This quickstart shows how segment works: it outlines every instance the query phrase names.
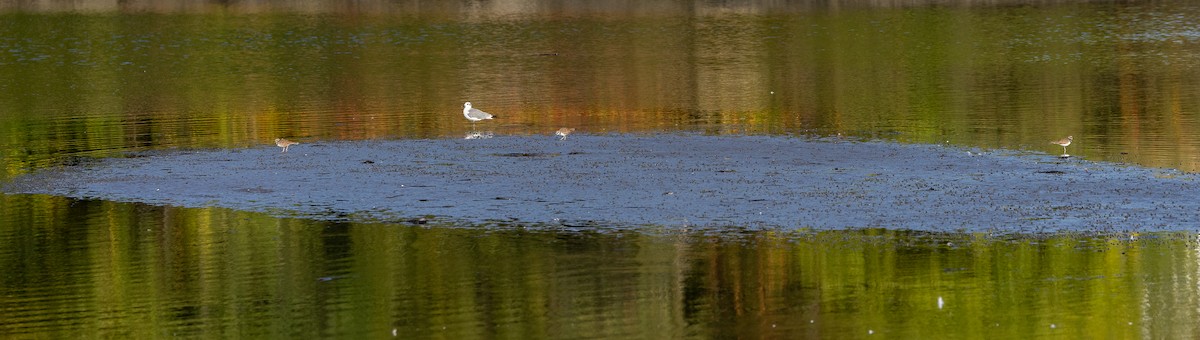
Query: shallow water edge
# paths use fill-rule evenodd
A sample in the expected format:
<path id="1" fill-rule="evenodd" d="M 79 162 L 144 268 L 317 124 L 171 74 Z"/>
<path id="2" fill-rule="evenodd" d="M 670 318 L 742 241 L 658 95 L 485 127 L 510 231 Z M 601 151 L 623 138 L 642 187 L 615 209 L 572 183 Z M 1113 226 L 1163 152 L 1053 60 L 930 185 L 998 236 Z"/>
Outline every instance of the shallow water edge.
<path id="1" fill-rule="evenodd" d="M 952 147 L 796 137 L 671 135 L 582 135 L 562 142 L 547 136 L 505 136 L 468 140 L 311 141 L 292 147 L 287 154 L 271 148 L 138 153 L 126 158 L 104 159 L 20 177 L 5 186 L 3 191 L 189 207 L 218 207 L 327 220 L 394 222 L 439 220 L 474 223 L 507 222 L 571 226 L 627 226 L 650 225 L 686 228 L 733 226 L 756 228 L 880 228 L 934 231 L 993 230 L 1004 232 L 1179 230 L 1194 228 L 1200 204 L 1191 199 L 1200 193 L 1195 176 L 1172 171 L 1004 151 L 978 152 Z"/>

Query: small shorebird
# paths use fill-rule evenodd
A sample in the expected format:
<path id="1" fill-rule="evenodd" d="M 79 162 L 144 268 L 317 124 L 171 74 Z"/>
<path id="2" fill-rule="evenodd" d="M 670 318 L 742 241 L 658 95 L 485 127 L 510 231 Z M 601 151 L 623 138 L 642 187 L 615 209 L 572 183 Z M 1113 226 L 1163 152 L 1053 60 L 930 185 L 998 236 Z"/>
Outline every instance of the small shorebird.
<path id="1" fill-rule="evenodd" d="M 463 110 L 463 114 L 465 118 L 471 121 L 473 125 L 477 121 L 489 119 L 493 119 L 493 115 L 483 111 L 472 108 L 471 102 L 465 102 Z"/>
<path id="2" fill-rule="evenodd" d="M 1055 141 L 1050 142 L 1050 144 L 1054 144 L 1062 146 L 1064 149 L 1064 155 L 1066 155 L 1066 147 L 1070 145 L 1071 144 L 1073 140 L 1073 136 L 1069 136 L 1065 138 Z"/>
<path id="3" fill-rule="evenodd" d="M 282 152 L 280 153 L 286 153 L 288 149 L 289 146 L 298 144 L 300 143 L 281 138 L 276 138 L 275 143 L 277 146 L 282 148 Z"/>
<path id="4" fill-rule="evenodd" d="M 561 137 L 560 140 L 565 140 L 569 134 L 571 134 L 574 130 L 575 132 L 575 128 L 568 128 L 564 127 L 559 129 L 555 132 L 555 135 Z"/>

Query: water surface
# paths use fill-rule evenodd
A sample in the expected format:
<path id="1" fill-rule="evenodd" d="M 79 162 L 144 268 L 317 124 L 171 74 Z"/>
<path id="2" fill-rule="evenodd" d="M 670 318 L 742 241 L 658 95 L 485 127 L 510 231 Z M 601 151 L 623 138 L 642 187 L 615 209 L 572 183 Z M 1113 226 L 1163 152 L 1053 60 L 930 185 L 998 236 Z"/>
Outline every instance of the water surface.
<path id="1" fill-rule="evenodd" d="M 77 155 L 102 156 L 117 150 L 174 147 L 234 147 L 267 143 L 279 136 L 311 140 L 456 137 L 471 127 L 457 114 L 464 100 L 503 118 L 489 127 L 502 134 L 549 133 L 563 126 L 579 128 L 579 133 L 693 131 L 723 134 L 843 134 L 905 141 L 1061 152 L 1047 142 L 1072 134 L 1077 142 L 1068 153 L 1095 159 L 1195 171 L 1197 99 L 1196 54 L 1198 5 L 1166 3 L 1151 5 L 1102 4 L 965 8 L 921 7 L 799 12 L 779 15 L 723 14 L 558 17 L 550 13 L 464 20 L 460 17 L 269 13 L 5 13 L 0 28 L 0 71 L 0 120 L 6 177 L 46 165 L 46 159 Z"/>
<path id="2" fill-rule="evenodd" d="M 336 5 L 307 2 L 271 3 L 122 2 L 118 5 L 83 1 L 0 3 L 0 180 L 139 151 L 185 152 L 194 149 L 255 150 L 282 136 L 310 145 L 345 141 L 458 139 L 475 129 L 498 136 L 547 135 L 562 127 L 577 127 L 577 134 L 825 135 L 973 148 L 1003 148 L 1055 155 L 1063 151 L 1047 142 L 1074 135 L 1069 153 L 1082 160 L 1197 171 L 1198 55 L 1200 6 L 1186 2 L 1058 3 L 1007 1 L 996 3 L 713 3 L 669 2 L 653 4 L 514 2 L 431 5 L 389 1 Z M 241 211 L 4 194 L 0 202 L 0 334 L 12 337 L 499 337 L 656 338 L 689 337 L 863 337 L 930 338 L 1062 336 L 1076 338 L 1196 338 L 1196 236 L 1192 232 L 1148 233 L 1125 226 L 1085 233 L 938 233 L 877 229 L 806 229 L 801 215 L 796 225 L 761 230 L 734 223 L 723 230 L 680 230 L 670 220 L 639 228 L 612 225 L 557 229 L 504 221 L 486 225 L 419 223 L 378 224 L 279 218 Z M 499 117 L 473 127 L 460 114 L 465 100 Z"/>
<path id="3" fill-rule="evenodd" d="M 1195 234 L 1066 234 L 1024 235 L 926 233 L 873 229 L 838 231 L 701 232 L 664 229 L 632 231 L 530 229 L 515 225 L 486 229 L 427 224 L 388 225 L 305 221 L 218 209 L 187 209 L 34 196 L 37 206 L 15 206 L 0 225 L 0 269 L 4 269 L 0 333 L 15 337 L 389 337 L 478 337 L 639 338 L 755 336 L 760 337 L 930 337 L 1055 336 L 1078 337 L 1189 337 L 1195 335 L 1196 308 L 1187 307 L 1200 295 L 1190 273 L 1198 272 Z M 15 215 L 38 224 L 21 224 Z"/>
<path id="4" fill-rule="evenodd" d="M 1200 181 L 1192 174 L 1016 152 L 982 152 L 951 147 L 858 141 L 844 138 L 825 139 L 739 136 L 660 135 L 656 136 L 586 135 L 567 140 L 545 136 L 504 136 L 491 138 L 337 142 L 294 145 L 285 153 L 272 146 L 244 149 L 133 153 L 129 157 L 93 161 L 17 178 L 0 191 L 188 207 L 216 207 L 272 213 L 276 216 L 359 222 L 396 222 L 422 218 L 485 226 L 493 222 L 627 229 L 658 225 L 684 228 L 815 229 L 878 228 L 901 230 L 1014 233 L 1060 231 L 1089 232 L 1194 230 L 1200 217 Z"/>

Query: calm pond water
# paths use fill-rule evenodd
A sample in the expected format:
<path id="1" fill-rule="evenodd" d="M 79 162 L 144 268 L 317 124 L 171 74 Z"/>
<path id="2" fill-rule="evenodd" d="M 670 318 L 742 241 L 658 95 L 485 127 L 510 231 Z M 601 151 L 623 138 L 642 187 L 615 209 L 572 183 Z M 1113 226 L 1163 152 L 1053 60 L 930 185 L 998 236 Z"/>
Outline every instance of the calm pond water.
<path id="1" fill-rule="evenodd" d="M 494 135 L 550 134 L 560 127 L 575 127 L 578 134 L 699 132 L 704 134 L 843 135 L 909 142 L 1061 153 L 1050 141 L 1074 135 L 1069 153 L 1086 159 L 1197 171 L 1200 146 L 1200 5 L 1181 2 L 1043 5 L 1014 2 L 991 6 L 874 6 L 675 3 L 647 5 L 524 2 L 418 6 L 403 2 L 359 2 L 344 8 L 297 1 L 277 8 L 182 2 L 124 3 L 121 8 L 86 2 L 1 4 L 0 15 L 0 181 L 43 169 L 147 149 L 238 148 L 268 144 L 279 136 L 309 142 L 328 140 L 460 138 L 475 128 L 460 115 L 467 100 L 501 118 L 476 125 Z M 896 230 L 754 230 L 731 225 L 727 230 L 685 230 L 666 220 L 662 226 L 566 229 L 508 223 L 486 226 L 420 224 L 386 225 L 288 219 L 214 208 L 192 209 L 26 195 L 0 196 L 0 336 L 21 338 L 310 337 L 501 338 L 856 337 L 931 338 L 1060 336 L 1076 338 L 1194 338 L 1200 335 L 1200 250 L 1194 233 L 935 234 Z"/>
<path id="2" fill-rule="evenodd" d="M 670 230 L 569 230 L 512 225 L 488 228 L 429 225 L 374 225 L 283 219 L 220 209 L 185 209 L 47 197 L 21 198 L 2 196 L 8 212 L 0 225 L 0 286 L 0 334 L 17 338 L 313 337 L 520 338 L 834 337 L 942 338 L 1056 336 L 1075 338 L 1187 338 L 1196 335 L 1200 248 L 1193 233 L 1144 235 L 1132 241 L 1127 235 L 1035 235 L 931 234 L 889 230 L 714 232 Z"/>

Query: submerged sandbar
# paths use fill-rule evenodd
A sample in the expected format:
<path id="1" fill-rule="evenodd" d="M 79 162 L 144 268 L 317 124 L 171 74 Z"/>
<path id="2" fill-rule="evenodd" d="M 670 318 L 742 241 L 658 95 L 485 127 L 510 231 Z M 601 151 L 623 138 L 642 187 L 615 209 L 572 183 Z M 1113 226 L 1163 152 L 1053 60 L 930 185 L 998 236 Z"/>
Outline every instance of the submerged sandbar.
<path id="1" fill-rule="evenodd" d="M 633 135 L 574 135 L 562 142 L 551 136 L 505 136 L 468 140 L 387 140 L 314 142 L 293 146 L 287 154 L 272 146 L 238 149 L 151 152 L 36 173 L 14 179 L 4 191 L 190 207 L 214 206 L 311 218 L 400 222 L 423 216 L 467 223 L 498 221 L 538 224 L 581 224 L 613 226 L 831 228 L 875 227 L 937 231 L 960 230 L 996 230 L 1006 232 L 1152 230 L 1192 229 L 1200 223 L 1200 185 L 1193 175 L 1175 171 L 1008 152 L 978 154 L 954 147 L 770 136 Z"/>

